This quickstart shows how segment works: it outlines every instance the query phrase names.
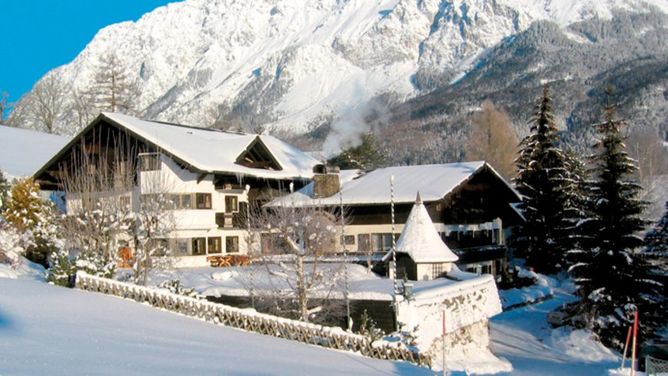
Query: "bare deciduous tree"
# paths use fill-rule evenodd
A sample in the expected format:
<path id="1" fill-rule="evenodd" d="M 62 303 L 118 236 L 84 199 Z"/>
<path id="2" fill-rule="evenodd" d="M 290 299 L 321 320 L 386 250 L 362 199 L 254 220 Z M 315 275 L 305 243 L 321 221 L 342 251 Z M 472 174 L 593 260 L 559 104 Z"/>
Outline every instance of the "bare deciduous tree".
<path id="1" fill-rule="evenodd" d="M 83 147 L 71 157 L 70 163 L 59 170 L 59 178 L 68 201 L 68 216 L 64 219 L 63 234 L 70 247 L 80 252 L 97 254 L 108 260 L 118 260 L 117 250 L 126 247 L 133 247 L 132 257 L 125 261 L 129 263 L 133 270 L 133 278 L 136 283 L 146 284 L 150 270 L 157 268 L 167 268 L 171 266 L 169 236 L 174 230 L 173 207 L 169 198 L 167 180 L 159 171 L 142 174 L 141 179 L 138 178 L 136 144 L 119 140 L 113 140 L 113 151 L 102 152 L 95 144 Z"/>
<path id="2" fill-rule="evenodd" d="M 143 174 L 139 182 L 141 191 L 145 192 L 139 198 L 139 206 L 133 211 L 131 224 L 128 228 L 128 232 L 131 237 L 134 251 L 132 265 L 135 283 L 140 283 L 147 285 L 149 274 L 154 269 L 167 269 L 172 267 L 171 246 L 168 239 L 175 229 L 174 204 L 171 200 L 170 189 L 171 182 L 159 171 L 151 171 Z"/>
<path id="3" fill-rule="evenodd" d="M 68 164 L 60 167 L 59 179 L 67 201 L 67 215 L 63 221 L 63 232 L 69 246 L 79 252 L 97 254 L 107 260 L 114 260 L 121 236 L 128 228 L 132 209 L 132 193 L 134 182 L 133 154 L 136 150 L 118 141 L 116 153 L 100 153 L 96 146 L 86 146 L 74 151 Z"/>
<path id="4" fill-rule="evenodd" d="M 482 111 L 473 115 L 471 123 L 471 131 L 465 147 L 465 152 L 467 160 L 484 160 L 491 164 L 499 173 L 507 179 L 512 178 L 516 172 L 514 162 L 517 157 L 517 150 L 518 140 L 512 125 L 510 118 L 506 112 L 501 109 L 497 109 L 491 101 L 485 101 L 482 105 Z"/>
<path id="5" fill-rule="evenodd" d="M 50 133 L 59 133 L 60 121 L 67 111 L 67 104 L 65 98 L 66 94 L 69 90 L 69 85 L 65 82 L 56 74 L 48 74 L 43 78 L 37 82 L 30 92 L 23 97 L 15 106 L 9 119 L 9 123 L 16 126 L 20 126 L 26 124 L 33 124 L 38 129 Z"/>
<path id="6" fill-rule="evenodd" d="M 137 98 L 139 95 L 139 87 L 137 83 L 131 75 L 128 69 L 115 53 L 111 52 L 102 56 L 96 65 L 92 83 L 86 92 L 86 104 L 96 110 L 95 112 L 103 111 L 120 112 L 134 115 L 139 112 L 136 103 Z"/>
<path id="7" fill-rule="evenodd" d="M 75 88 L 72 92 L 72 101 L 70 107 L 71 115 L 77 119 L 78 125 L 77 129 L 81 129 L 88 125 L 93 118 L 96 114 L 94 109 L 90 103 L 88 95 L 85 95 L 78 91 Z"/>
<path id="8" fill-rule="evenodd" d="M 271 277 L 269 283 L 276 277 L 277 281 L 270 291 L 258 291 L 258 298 L 276 306 L 278 310 L 286 311 L 300 320 L 311 321 L 316 315 L 325 316 L 341 316 L 342 309 L 340 300 L 329 298 L 340 295 L 339 281 L 342 271 L 339 264 L 324 265 L 323 259 L 341 248 L 337 241 L 339 234 L 336 216 L 323 208 L 278 208 L 267 211 L 254 210 L 251 219 L 254 227 L 262 232 L 264 249 L 262 259 Z"/>

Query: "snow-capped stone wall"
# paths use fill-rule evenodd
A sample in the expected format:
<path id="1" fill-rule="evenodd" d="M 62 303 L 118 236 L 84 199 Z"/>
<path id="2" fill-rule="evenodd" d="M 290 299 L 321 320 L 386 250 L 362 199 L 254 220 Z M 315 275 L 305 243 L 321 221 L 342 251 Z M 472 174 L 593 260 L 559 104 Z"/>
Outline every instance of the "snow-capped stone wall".
<path id="1" fill-rule="evenodd" d="M 410 299 L 401 301 L 399 305 L 397 320 L 403 330 L 413 332 L 416 338 L 416 345 L 420 351 L 428 354 L 433 359 L 432 368 L 439 369 L 443 363 L 443 339 L 445 339 L 445 352 L 447 368 L 481 372 L 510 370 L 510 364 L 495 357 L 489 350 L 489 340 L 488 321 L 490 317 L 502 312 L 501 303 L 494 279 L 491 275 L 476 276 L 456 270 L 457 277 L 466 279 L 454 284 L 445 280 L 442 285 L 434 285 L 416 290 Z"/>

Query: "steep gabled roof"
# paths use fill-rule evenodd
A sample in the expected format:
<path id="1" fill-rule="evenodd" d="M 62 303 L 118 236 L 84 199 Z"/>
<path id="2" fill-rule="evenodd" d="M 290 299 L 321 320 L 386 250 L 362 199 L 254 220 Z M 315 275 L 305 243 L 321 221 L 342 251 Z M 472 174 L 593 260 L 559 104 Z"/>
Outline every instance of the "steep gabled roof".
<path id="1" fill-rule="evenodd" d="M 351 174 L 345 171 L 341 171 L 341 192 L 344 205 L 390 204 L 390 178 L 394 176 L 394 203 L 412 203 L 419 190 L 424 202 L 431 202 L 440 200 L 484 169 L 488 169 L 512 191 L 520 202 L 520 196 L 493 168 L 483 161 L 442 164 L 386 167 L 363 174 L 355 169 L 356 177 L 350 178 Z M 300 190 L 290 195 L 279 198 L 271 202 L 268 206 L 314 206 L 321 205 L 330 206 L 339 204 L 338 194 L 331 197 L 314 199 L 312 195 L 313 189 L 312 182 Z"/>
<path id="2" fill-rule="evenodd" d="M 396 245 L 396 252 L 408 254 L 415 263 L 432 263 L 455 262 L 459 259 L 442 240 L 437 232 L 425 207 L 422 202 L 419 193 L 414 205 L 412 208 L 400 237 Z"/>
<path id="3" fill-rule="evenodd" d="M 308 178 L 312 176 L 313 167 L 320 162 L 298 149 L 272 136 L 229 132 L 212 129 L 193 127 L 138 119 L 127 115 L 104 112 L 88 126 L 77 134 L 61 152 L 69 148 L 92 127 L 101 122 L 106 121 L 133 134 L 143 140 L 154 145 L 162 151 L 183 161 L 199 173 L 228 173 L 265 178 Z M 262 149 L 264 155 L 269 157 L 273 163 L 267 168 L 255 168 L 236 163 L 243 154 L 254 148 Z M 57 155 L 39 171 L 44 171 L 49 165 L 57 160 Z"/>

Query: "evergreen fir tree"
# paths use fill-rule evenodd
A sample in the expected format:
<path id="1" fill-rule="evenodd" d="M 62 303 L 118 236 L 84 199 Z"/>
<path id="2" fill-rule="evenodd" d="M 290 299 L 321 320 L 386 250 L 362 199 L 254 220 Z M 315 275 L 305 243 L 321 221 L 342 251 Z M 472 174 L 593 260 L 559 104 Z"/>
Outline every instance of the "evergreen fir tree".
<path id="1" fill-rule="evenodd" d="M 595 146 L 596 151 L 592 157 L 591 181 L 587 185 L 589 218 L 581 223 L 581 243 L 582 249 L 577 262 L 569 269 L 578 286 L 578 293 L 582 298 L 578 305 L 586 324 L 596 332 L 604 344 L 618 347 L 623 345 L 624 337 L 634 311 L 638 309 L 640 313 L 641 332 L 644 336 L 661 324 L 661 284 L 655 281 L 649 273 L 649 265 L 637 252 L 644 241 L 637 234 L 644 228 L 645 222 L 640 216 L 646 204 L 638 198 L 641 186 L 631 179 L 636 169 L 636 162 L 627 155 L 620 130 L 622 123 L 615 119 L 615 107 L 609 104 L 605 109 L 603 123 L 596 125 L 602 139 Z"/>
<path id="2" fill-rule="evenodd" d="M 379 147 L 376 137 L 371 133 L 367 133 L 362 136 L 362 141 L 360 145 L 348 148 L 342 151 L 339 155 L 332 158 L 328 161 L 329 164 L 340 167 L 342 169 L 353 169 L 372 170 L 381 166 L 386 162 L 386 157 Z"/>
<path id="3" fill-rule="evenodd" d="M 31 177 L 17 182 L 12 188 L 6 202 L 3 217 L 18 231 L 24 233 L 30 233 L 32 237 L 32 245 L 28 247 L 25 256 L 32 261 L 42 264 L 46 266 L 49 253 L 55 250 L 58 237 L 57 218 L 56 212 L 52 204 L 39 197 L 39 186 Z"/>
<path id="4" fill-rule="evenodd" d="M 47 273 L 47 281 L 59 286 L 68 287 L 70 282 L 70 277 L 76 273 L 76 268 L 74 263 L 70 256 L 68 251 L 60 249 L 54 252 L 50 255 L 49 260 L 50 267 Z"/>
<path id="5" fill-rule="evenodd" d="M 585 235 L 581 232 L 583 224 L 591 217 L 588 208 L 587 188 L 588 178 L 587 168 L 584 163 L 576 154 L 572 149 L 567 149 L 564 154 L 566 158 L 566 162 L 570 177 L 569 182 L 570 185 L 569 190 L 571 194 L 571 211 L 572 215 L 566 218 L 566 230 L 570 239 L 569 243 L 570 247 L 567 252 L 566 257 L 566 263 L 571 267 L 576 264 L 583 261 L 588 255 L 583 249 L 583 239 Z"/>
<path id="6" fill-rule="evenodd" d="M 575 206 L 573 179 L 570 175 L 567 158 L 557 145 L 557 132 L 552 111 L 552 101 L 550 97 L 549 88 L 545 86 L 541 97 L 537 102 L 530 124 L 530 134 L 520 142 L 521 151 L 517 161 L 518 175 L 515 181 L 517 189 L 523 196 L 521 208 L 526 220 L 522 232 L 527 252 L 526 256 L 528 264 L 540 272 L 555 273 L 564 267 L 566 251 L 571 248 L 570 232 L 578 215 Z"/>

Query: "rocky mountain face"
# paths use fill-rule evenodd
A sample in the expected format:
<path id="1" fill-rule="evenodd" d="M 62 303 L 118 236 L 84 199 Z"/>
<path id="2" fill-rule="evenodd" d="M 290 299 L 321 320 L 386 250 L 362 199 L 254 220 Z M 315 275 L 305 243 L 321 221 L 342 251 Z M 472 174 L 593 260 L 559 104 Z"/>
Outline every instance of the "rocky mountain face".
<path id="1" fill-rule="evenodd" d="M 306 135 L 324 142 L 325 151 L 332 152 L 356 140 L 357 136 L 373 126 L 394 148 L 394 162 L 430 162 L 457 159 L 468 116 L 486 98 L 509 111 L 521 131 L 542 83 L 552 82 L 557 109 L 570 133 L 587 132 L 587 125 L 599 118 L 599 106 L 605 86 L 615 85 L 622 113 L 638 125 L 659 126 L 666 131 L 668 57 L 667 0 L 539 0 L 263 0 L 257 1 L 215 0 L 187 0 L 156 9 L 135 22 L 120 23 L 102 29 L 74 61 L 47 74 L 66 83 L 63 109 L 77 106 L 77 93 L 89 92 L 100 60 L 111 51 L 140 88 L 135 107 L 144 118 L 207 126 L 228 127 Z M 56 120 L 64 132 L 72 134 L 81 123 L 74 110 L 63 110 Z M 412 139 L 417 146 L 391 144 L 403 132 L 422 131 L 426 136 Z"/>
<path id="2" fill-rule="evenodd" d="M 481 101 L 487 99 L 509 112 L 520 135 L 528 131 L 527 122 L 531 114 L 534 101 L 540 94 L 543 84 L 549 83 L 554 97 L 554 109 L 565 140 L 571 147 L 583 152 L 590 146 L 594 129 L 590 126 L 602 120 L 602 107 L 607 101 L 606 89 L 613 88 L 613 102 L 618 104 L 619 117 L 625 120 L 630 127 L 652 127 L 658 129 L 657 136 L 668 133 L 668 45 L 664 42 L 668 36 L 666 15 L 661 13 L 633 13 L 618 11 L 609 19 L 598 18 L 577 22 L 564 27 L 548 21 L 536 21 L 526 30 L 506 38 L 479 58 L 473 68 L 460 79 L 392 107 L 392 119 L 388 123 L 426 132 L 438 130 L 441 142 L 422 150 L 418 159 L 423 163 L 460 158 L 463 151 L 458 141 L 465 136 L 470 114 L 478 109 Z M 400 158 L 409 159 L 409 152 Z"/>

